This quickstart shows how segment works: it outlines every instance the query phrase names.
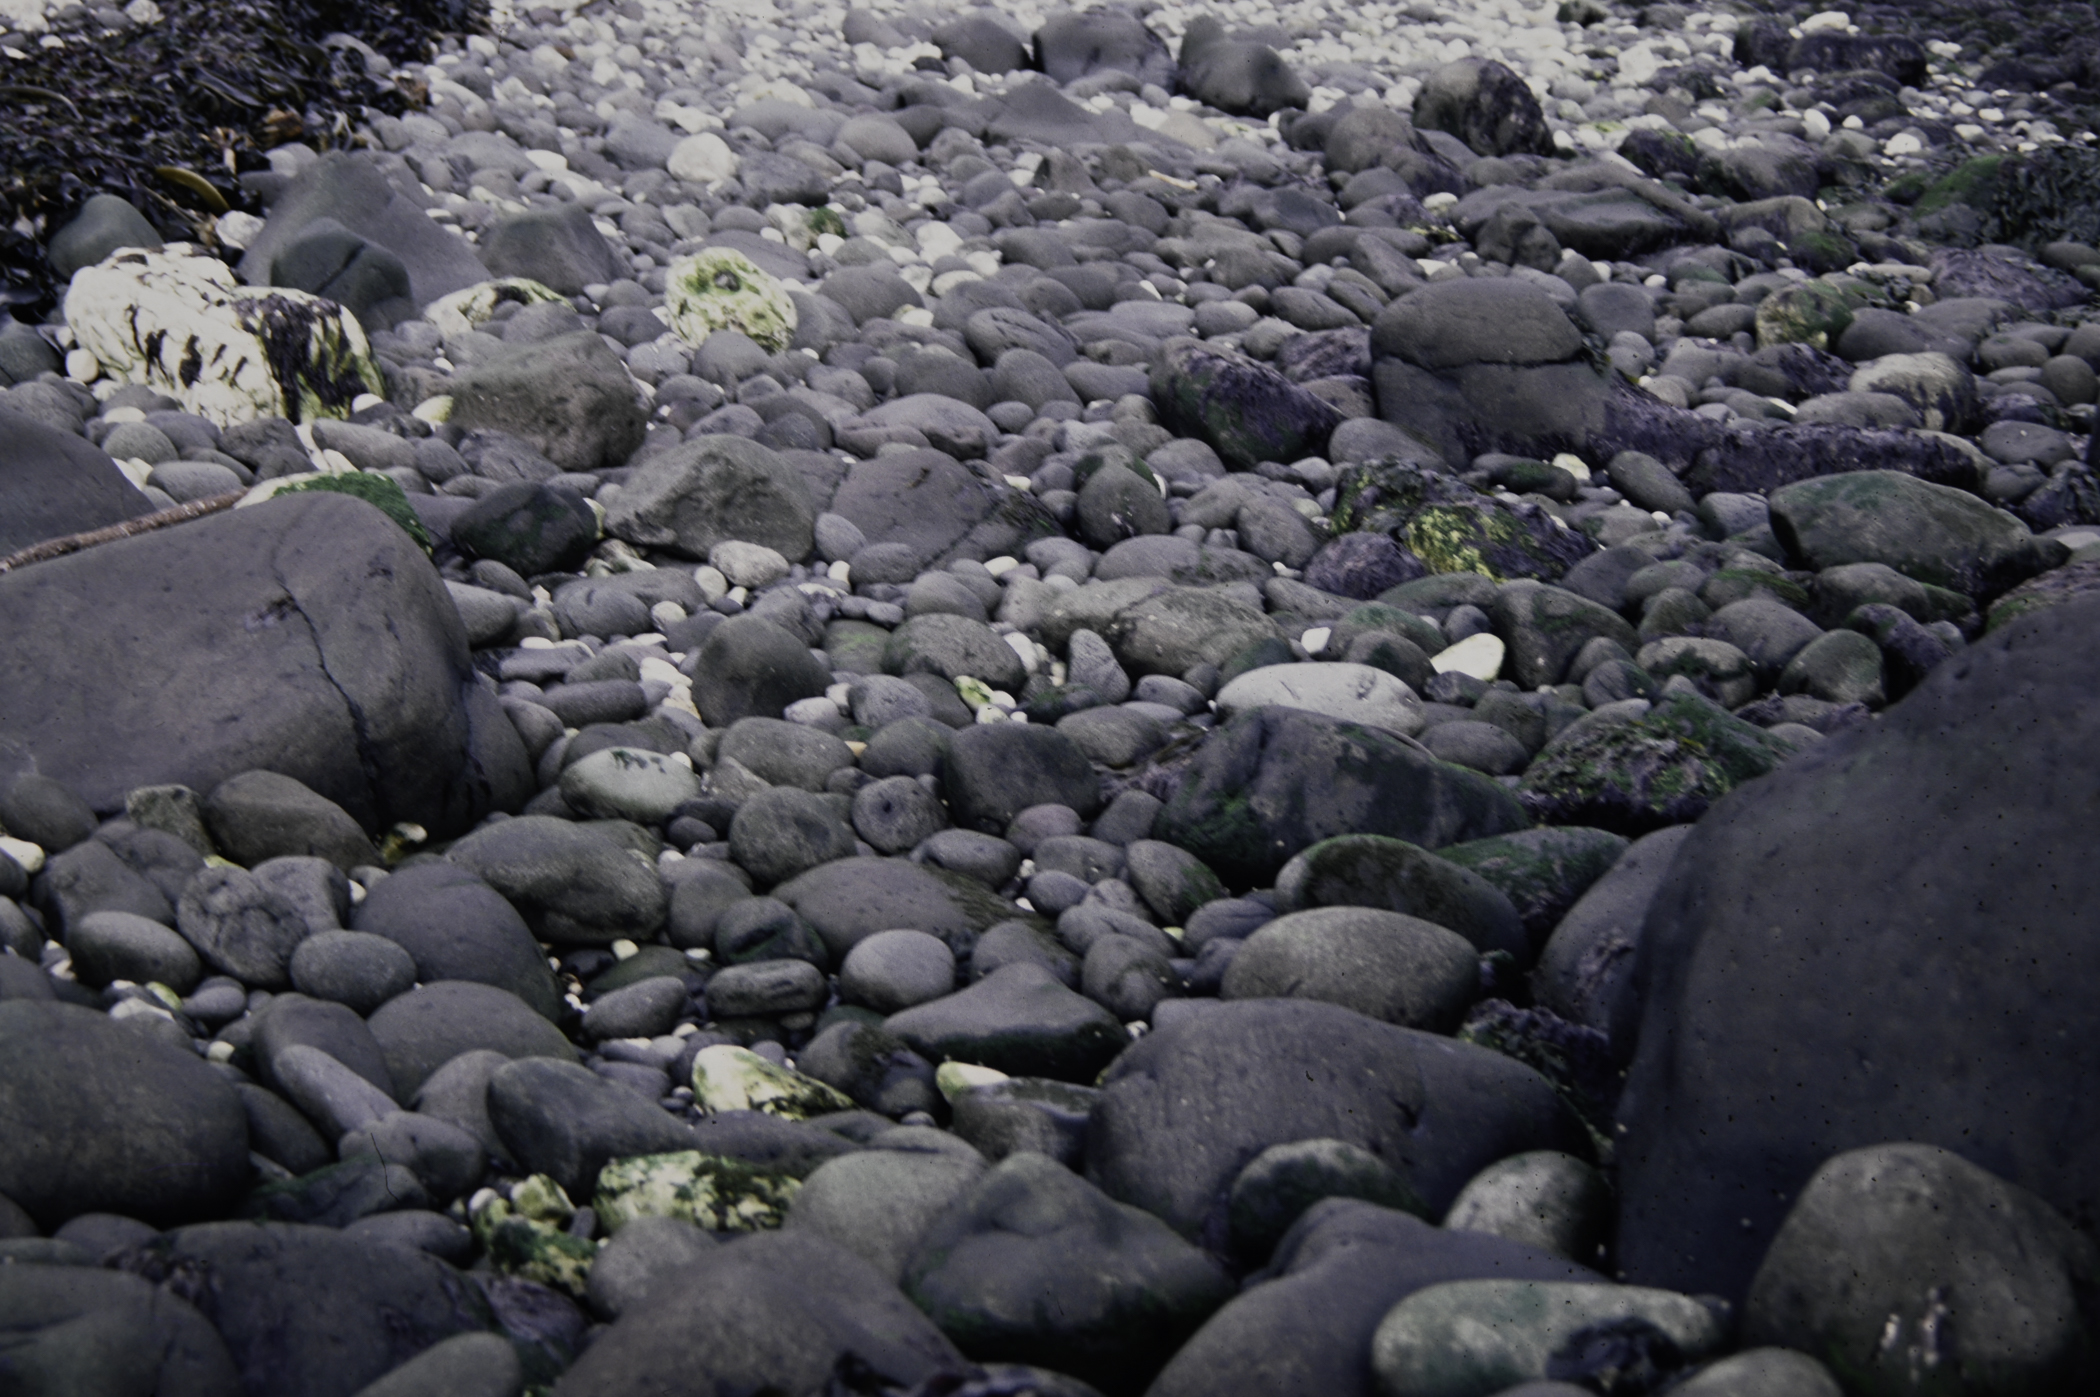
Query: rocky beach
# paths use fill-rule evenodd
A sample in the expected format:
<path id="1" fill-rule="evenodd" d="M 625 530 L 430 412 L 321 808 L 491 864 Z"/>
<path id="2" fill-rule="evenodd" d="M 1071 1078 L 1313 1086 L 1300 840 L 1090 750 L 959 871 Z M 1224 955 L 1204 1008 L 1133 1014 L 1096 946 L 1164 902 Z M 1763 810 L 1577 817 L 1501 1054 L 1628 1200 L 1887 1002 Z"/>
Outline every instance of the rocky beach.
<path id="1" fill-rule="evenodd" d="M 969 7 L 800 0 L 0 4 L 0 552 L 0 1397 L 2074 1397 L 2100 1388 L 2100 860 L 2100 435 L 2100 14 L 2091 6 L 1263 1 Z"/>

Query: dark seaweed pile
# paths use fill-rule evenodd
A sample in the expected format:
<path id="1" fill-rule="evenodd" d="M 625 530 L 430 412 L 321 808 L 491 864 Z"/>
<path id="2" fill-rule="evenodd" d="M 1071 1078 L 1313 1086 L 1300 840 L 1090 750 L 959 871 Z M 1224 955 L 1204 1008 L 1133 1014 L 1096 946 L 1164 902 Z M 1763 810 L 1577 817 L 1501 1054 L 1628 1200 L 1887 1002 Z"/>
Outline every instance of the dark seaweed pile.
<path id="1" fill-rule="evenodd" d="M 347 143 L 365 110 L 397 115 L 422 100 L 414 86 L 373 77 L 356 51 L 319 42 L 337 31 L 360 39 L 394 63 L 428 59 L 441 32 L 483 27 L 486 0 L 158 0 L 165 18 L 155 25 L 112 28 L 87 9 L 54 16 L 51 32 L 63 46 L 46 48 L 35 36 L 15 35 L 8 45 L 26 56 L 0 65 L 0 128 L 10 133 L 0 185 L 0 305 L 27 319 L 50 309 L 59 293 L 40 247 L 92 194 L 113 193 L 130 200 L 169 237 L 210 242 L 209 220 L 229 208 L 253 207 L 237 176 L 266 167 L 266 150 L 297 139 L 322 150 Z"/>

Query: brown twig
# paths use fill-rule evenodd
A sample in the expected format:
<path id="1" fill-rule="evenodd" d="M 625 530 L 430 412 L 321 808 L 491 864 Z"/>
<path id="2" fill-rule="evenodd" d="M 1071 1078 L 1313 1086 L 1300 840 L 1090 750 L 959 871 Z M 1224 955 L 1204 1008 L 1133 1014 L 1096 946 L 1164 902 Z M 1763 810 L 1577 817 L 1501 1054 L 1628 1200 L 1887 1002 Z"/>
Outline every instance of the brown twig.
<path id="1" fill-rule="evenodd" d="M 227 492 L 128 520 L 115 525 L 47 540 L 0 559 L 0 576 L 28 565 L 77 552 L 98 545 L 172 526 L 230 509 L 248 492 L 244 489 Z"/>

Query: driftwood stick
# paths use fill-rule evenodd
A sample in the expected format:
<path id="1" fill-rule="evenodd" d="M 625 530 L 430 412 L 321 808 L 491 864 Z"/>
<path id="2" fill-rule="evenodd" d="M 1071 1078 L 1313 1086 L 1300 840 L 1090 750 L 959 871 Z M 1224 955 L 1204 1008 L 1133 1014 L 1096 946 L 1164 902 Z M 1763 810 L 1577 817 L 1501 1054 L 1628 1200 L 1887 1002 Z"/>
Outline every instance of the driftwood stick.
<path id="1" fill-rule="evenodd" d="M 227 510 L 244 497 L 247 491 L 243 489 L 227 492 L 128 520 L 115 525 L 47 540 L 0 559 L 0 576 L 28 565 L 77 552 L 98 545 L 164 528 Z"/>

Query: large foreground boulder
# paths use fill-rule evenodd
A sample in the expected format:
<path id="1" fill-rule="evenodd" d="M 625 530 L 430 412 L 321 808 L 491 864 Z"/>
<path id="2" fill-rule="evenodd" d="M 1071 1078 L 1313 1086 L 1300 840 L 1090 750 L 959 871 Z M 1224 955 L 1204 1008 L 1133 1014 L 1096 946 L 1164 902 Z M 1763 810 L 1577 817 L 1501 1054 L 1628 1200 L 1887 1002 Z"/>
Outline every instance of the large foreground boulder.
<path id="1" fill-rule="evenodd" d="M 2100 719 L 2088 697 L 2100 673 L 2088 640 L 2100 624 L 2100 598 L 2037 612 L 1948 662 L 1878 723 L 1844 734 L 1717 804 L 1686 842 L 1649 915 L 1643 955 L 1648 985 L 1638 1053 L 1621 1106 L 1619 1261 L 1634 1282 L 1740 1297 L 1787 1210 L 1818 1166 L 1836 1152 L 1895 1139 L 1939 1145 L 2042 1197 L 2088 1234 L 2100 1223 L 2100 1179 L 2088 1165 L 2100 1148 L 2100 1046 L 2089 1008 L 2100 988 L 2100 944 L 2088 930 L 2100 869 L 2083 851 L 2094 802 L 2090 770 Z"/>
<path id="2" fill-rule="evenodd" d="M 13 638 L 9 665 L 0 668 L 0 750 L 12 748 L 105 813 L 122 811 L 126 793 L 139 786 L 176 784 L 207 792 L 240 772 L 263 769 L 292 777 L 349 812 L 367 831 L 410 820 L 441 836 L 459 831 L 493 808 L 515 808 L 533 791 L 530 767 L 516 730 L 469 666 L 463 625 L 435 570 L 404 532 L 376 508 L 341 494 L 312 491 L 99 547 L 0 577 L 0 632 Z"/>

